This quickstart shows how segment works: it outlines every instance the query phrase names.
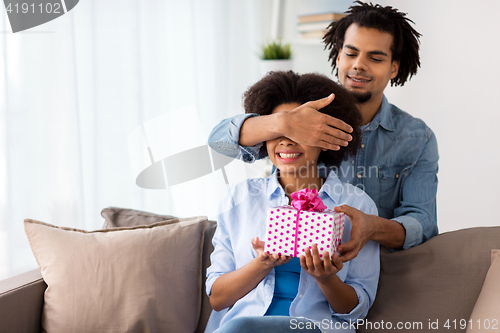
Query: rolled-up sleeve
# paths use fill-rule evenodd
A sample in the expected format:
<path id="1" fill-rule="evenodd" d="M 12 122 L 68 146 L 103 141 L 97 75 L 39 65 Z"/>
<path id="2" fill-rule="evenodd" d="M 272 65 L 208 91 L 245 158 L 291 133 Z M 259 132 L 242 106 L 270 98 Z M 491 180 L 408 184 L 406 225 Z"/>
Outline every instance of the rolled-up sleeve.
<path id="1" fill-rule="evenodd" d="M 219 214 L 216 230 L 212 240 L 214 246 L 214 250 L 211 255 L 211 266 L 209 266 L 207 270 L 206 291 L 208 296 L 210 296 L 213 284 L 218 277 L 228 272 L 235 270 L 235 260 L 229 235 L 225 225 L 224 221 Z"/>
<path id="2" fill-rule="evenodd" d="M 373 241 L 368 241 L 355 258 L 349 261 L 348 271 L 344 282 L 354 289 L 358 298 L 358 304 L 350 313 L 344 314 L 337 313 L 332 310 L 332 315 L 339 319 L 347 321 L 355 321 L 366 316 L 375 299 L 378 286 L 380 271 L 380 245 Z M 367 208 L 360 207 L 360 210 L 368 214 L 377 215 L 378 211 L 374 203 L 370 199 L 370 203 Z"/>
<path id="3" fill-rule="evenodd" d="M 356 258 L 350 261 L 349 267 L 349 271 L 346 278 L 345 283 L 352 287 L 355 291 L 358 298 L 358 304 L 350 313 L 344 314 L 337 313 L 332 310 L 332 315 L 339 319 L 347 321 L 355 321 L 366 316 L 375 299 L 378 283 L 380 271 L 379 244 L 370 240 L 358 254 Z"/>
<path id="4" fill-rule="evenodd" d="M 265 156 L 260 156 L 260 152 L 263 142 L 251 147 L 248 147 L 239 145 L 239 138 L 241 127 L 245 120 L 251 117 L 259 116 L 256 114 L 241 114 L 230 118 L 225 119 L 215 126 L 209 136 L 208 145 L 218 153 L 234 158 L 241 159 L 242 161 L 252 163 Z"/>
<path id="5" fill-rule="evenodd" d="M 437 219 L 436 198 L 438 182 L 437 176 L 438 170 L 438 161 L 439 157 L 436 137 L 430 129 L 427 129 L 428 140 L 419 158 L 408 174 L 404 179 L 402 184 L 400 205 L 395 208 L 393 220 L 402 224 L 405 229 L 406 233 L 403 249 L 407 249 L 418 245 L 438 234 Z"/>

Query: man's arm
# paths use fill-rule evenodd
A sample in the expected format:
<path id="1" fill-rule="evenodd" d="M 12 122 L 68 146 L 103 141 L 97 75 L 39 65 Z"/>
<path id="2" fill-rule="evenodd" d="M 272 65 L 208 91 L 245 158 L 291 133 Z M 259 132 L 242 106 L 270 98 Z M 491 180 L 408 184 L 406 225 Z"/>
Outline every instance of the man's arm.
<path id="1" fill-rule="evenodd" d="M 291 111 L 279 113 L 247 119 L 243 124 L 241 128 L 239 141 L 240 145 L 247 146 L 252 146 L 258 143 L 262 142 L 283 136 L 287 137 L 300 144 L 319 147 L 331 150 L 339 150 L 341 146 L 346 146 L 352 138 L 347 132 L 352 132 L 352 128 L 342 121 L 325 114 L 317 112 L 333 101 L 335 95 L 331 94 L 330 96 L 319 100 L 306 103 Z"/>
<path id="2" fill-rule="evenodd" d="M 344 213 L 348 216 L 352 226 L 351 233 L 351 239 L 347 242 L 339 246 L 338 249 L 341 254 L 341 261 L 346 262 L 354 258 L 369 240 L 372 240 L 391 249 L 402 249 L 405 241 L 406 232 L 404 227 L 399 223 L 395 221 L 386 219 L 375 215 L 366 214 L 363 212 L 347 205 L 335 207 L 335 211 Z"/>
<path id="3" fill-rule="evenodd" d="M 393 221 L 400 223 L 406 229 L 406 234 L 403 249 L 407 249 L 418 245 L 438 234 L 436 200 L 438 181 L 437 177 L 439 156 L 436 137 L 432 131 L 427 127 L 428 140 L 417 162 L 411 168 L 408 175 L 404 178 L 400 193 L 400 205 L 395 208 Z"/>
<path id="4" fill-rule="evenodd" d="M 213 129 L 209 137 L 209 146 L 218 152 L 227 156 L 240 158 L 248 162 L 252 162 L 256 159 L 260 158 L 259 153 L 261 143 L 284 135 L 298 143 L 334 150 L 338 150 L 342 146 L 346 146 L 352 138 L 348 133 L 352 132 L 352 127 L 340 120 L 317 111 L 332 102 L 334 98 L 333 94 L 325 98 L 306 103 L 289 112 L 255 117 L 255 115 L 239 115 L 225 120 Z"/>
<path id="5" fill-rule="evenodd" d="M 394 218 L 390 220 L 373 215 L 366 214 L 346 205 L 334 209 L 340 212 L 344 212 L 352 222 L 351 240 L 339 246 L 339 250 L 342 254 L 342 260 L 347 261 L 355 257 L 360 249 L 371 239 L 393 250 L 407 249 L 421 244 L 438 233 L 436 207 L 438 161 L 439 157 L 436 138 L 430 129 L 427 129 L 429 137 L 423 150 L 416 163 L 410 168 L 409 173 L 405 176 L 400 192 L 400 205 L 394 209 Z"/>

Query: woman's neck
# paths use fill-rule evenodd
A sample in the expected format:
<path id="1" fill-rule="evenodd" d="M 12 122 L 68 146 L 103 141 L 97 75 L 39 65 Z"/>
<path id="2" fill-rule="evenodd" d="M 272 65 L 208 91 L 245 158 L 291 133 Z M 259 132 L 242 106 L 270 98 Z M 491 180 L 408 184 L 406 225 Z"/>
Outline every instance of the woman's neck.
<path id="1" fill-rule="evenodd" d="M 319 176 L 316 172 L 308 177 L 302 177 L 299 175 L 279 174 L 278 179 L 281 185 L 285 191 L 286 196 L 290 199 L 291 193 L 298 191 L 305 188 L 320 190 L 325 180 Z"/>

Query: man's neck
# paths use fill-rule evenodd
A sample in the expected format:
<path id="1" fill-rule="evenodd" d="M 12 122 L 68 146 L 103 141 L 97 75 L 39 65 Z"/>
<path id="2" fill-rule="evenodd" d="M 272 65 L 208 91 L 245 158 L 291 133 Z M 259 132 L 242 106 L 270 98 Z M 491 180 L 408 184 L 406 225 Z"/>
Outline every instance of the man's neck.
<path id="1" fill-rule="evenodd" d="M 383 95 L 379 96 L 381 97 L 373 97 L 368 101 L 366 103 L 358 104 L 359 109 L 362 116 L 362 124 L 363 126 L 369 124 L 373 119 L 377 113 L 381 105 L 383 97 Z"/>

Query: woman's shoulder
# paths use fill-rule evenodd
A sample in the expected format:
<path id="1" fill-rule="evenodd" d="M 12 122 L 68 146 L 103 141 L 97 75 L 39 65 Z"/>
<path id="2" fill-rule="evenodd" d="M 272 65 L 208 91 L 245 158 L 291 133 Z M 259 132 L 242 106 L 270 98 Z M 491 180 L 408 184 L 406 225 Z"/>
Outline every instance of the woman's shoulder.
<path id="1" fill-rule="evenodd" d="M 246 179 L 235 183 L 230 185 L 229 187 L 229 191 L 233 193 L 246 190 L 258 188 L 266 187 L 269 181 L 269 178 L 249 178 L 251 179 Z"/>
<path id="2" fill-rule="evenodd" d="M 323 189 L 327 192 L 334 202 L 338 203 L 339 205 L 346 204 L 357 209 L 362 210 L 361 208 L 370 208 L 376 204 L 374 202 L 362 188 L 358 187 L 346 182 L 341 181 L 337 175 L 334 170 L 330 170 L 326 181 L 323 185 Z"/>
<path id="3" fill-rule="evenodd" d="M 378 211 L 375 203 L 369 195 L 362 189 L 358 187 L 351 184 L 342 182 L 343 186 L 343 191 L 340 200 L 341 204 L 345 204 L 364 212 L 368 214 L 378 215 Z"/>
<path id="4" fill-rule="evenodd" d="M 333 171 L 331 171 L 326 182 L 323 186 L 338 207 L 339 206 L 345 204 L 364 212 L 368 214 L 378 214 L 378 211 L 374 202 L 363 189 L 346 182 L 342 182 Z"/>
<path id="5" fill-rule="evenodd" d="M 236 207 L 240 204 L 244 202 L 248 203 L 250 198 L 257 198 L 266 193 L 267 185 L 270 178 L 250 178 L 252 179 L 247 179 L 231 184 L 226 192 L 222 197 L 220 201 L 219 208 L 219 212 L 226 212 L 230 211 Z"/>

